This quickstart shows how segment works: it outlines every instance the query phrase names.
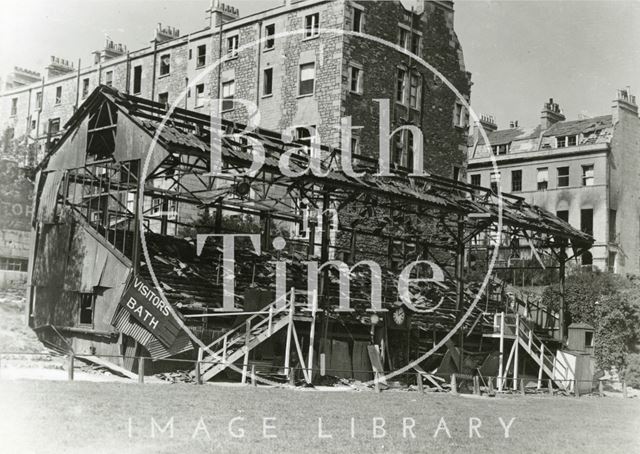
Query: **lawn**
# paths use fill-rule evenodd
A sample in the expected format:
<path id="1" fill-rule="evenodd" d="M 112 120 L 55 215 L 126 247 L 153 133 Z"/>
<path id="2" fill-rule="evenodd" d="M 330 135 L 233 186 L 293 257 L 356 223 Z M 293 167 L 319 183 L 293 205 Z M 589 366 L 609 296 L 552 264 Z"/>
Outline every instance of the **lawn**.
<path id="1" fill-rule="evenodd" d="M 588 452 L 627 453 L 638 452 L 640 445 L 640 401 L 636 399 L 585 397 L 579 398 L 543 396 L 478 398 L 440 394 L 392 391 L 380 393 L 299 390 L 210 385 L 170 385 L 0 380 L 0 451 L 10 453 L 199 453 L 228 452 L 255 453 L 278 452 L 419 452 L 423 453 L 528 452 L 550 453 L 567 452 L 584 453 Z M 480 428 L 469 437 L 469 419 Z M 319 418 L 323 420 L 322 435 L 332 438 L 319 438 Z M 506 426 L 511 422 L 508 439 L 499 417 Z"/>

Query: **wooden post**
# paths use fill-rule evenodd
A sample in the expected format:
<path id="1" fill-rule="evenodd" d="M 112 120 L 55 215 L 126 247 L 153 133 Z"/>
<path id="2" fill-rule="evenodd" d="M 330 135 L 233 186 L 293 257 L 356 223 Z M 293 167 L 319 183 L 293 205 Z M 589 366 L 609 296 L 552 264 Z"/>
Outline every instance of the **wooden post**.
<path id="1" fill-rule="evenodd" d="M 495 393 L 494 389 L 493 378 L 491 377 L 488 378 L 488 383 L 489 395 L 494 395 Z"/>
<path id="2" fill-rule="evenodd" d="M 600 397 L 604 397 L 604 392 L 603 381 L 601 380 L 599 380 L 598 391 L 599 389 L 599 395 Z"/>
<path id="3" fill-rule="evenodd" d="M 314 290 L 312 297 L 312 319 L 310 328 L 309 341 L 309 345 L 307 365 L 309 372 L 308 376 L 308 380 L 309 384 L 312 384 L 313 376 L 313 349 L 315 341 L 315 336 L 316 314 L 318 306 L 318 297 L 317 290 Z"/>
<path id="4" fill-rule="evenodd" d="M 67 374 L 69 382 L 74 380 L 74 355 L 75 354 L 71 353 L 68 355 Z"/>
<path id="5" fill-rule="evenodd" d="M 541 343 L 539 361 L 539 369 L 538 374 L 537 389 L 540 390 L 541 386 L 542 377 L 544 361 L 544 343 Z"/>
<path id="6" fill-rule="evenodd" d="M 553 395 L 553 387 L 552 380 L 550 379 L 548 379 L 548 391 L 550 395 Z"/>
<path id="7" fill-rule="evenodd" d="M 203 383 L 201 372 L 201 368 L 200 361 L 196 361 L 195 366 L 196 382 L 198 385 L 202 385 Z"/>
<path id="8" fill-rule="evenodd" d="M 296 386 L 295 379 L 295 367 L 291 367 L 289 373 L 289 381 L 290 385 L 294 387 Z"/>
<path id="9" fill-rule="evenodd" d="M 381 391 L 379 383 L 379 374 L 376 370 L 374 378 L 374 388 L 376 393 L 380 393 Z"/>
<path id="10" fill-rule="evenodd" d="M 451 375 L 451 381 L 450 386 L 451 384 L 451 390 L 452 394 L 457 394 L 457 388 L 456 375 L 457 374 L 453 373 Z"/>
<path id="11" fill-rule="evenodd" d="M 503 384 L 504 350 L 504 331 L 505 327 L 504 318 L 504 312 L 500 312 L 500 327 L 499 350 L 499 367 L 497 381 L 498 390 L 502 391 L 504 384 Z"/>
<path id="12" fill-rule="evenodd" d="M 421 374 L 420 373 L 416 373 L 417 385 L 417 389 L 419 393 L 424 393 L 424 388 Z"/>
<path id="13" fill-rule="evenodd" d="M 628 398 L 627 391 L 626 381 L 623 381 L 622 384 L 622 388 L 623 398 Z"/>
<path id="14" fill-rule="evenodd" d="M 258 386 L 257 385 L 255 367 L 255 365 L 252 365 L 251 368 L 251 385 L 254 387 Z"/>
<path id="15" fill-rule="evenodd" d="M 516 314 L 515 336 L 514 345 L 515 351 L 514 364 L 514 368 L 513 379 L 514 377 L 513 386 L 513 391 L 517 390 L 518 382 L 519 357 L 519 352 L 520 330 L 520 315 Z"/>
<path id="16" fill-rule="evenodd" d="M 326 357 L 325 353 L 321 353 L 320 356 L 320 374 L 321 376 L 325 376 L 326 372 Z"/>
<path id="17" fill-rule="evenodd" d="M 243 363 L 242 374 L 241 382 L 242 384 L 246 384 L 247 380 L 248 364 L 249 358 L 249 349 L 247 345 L 243 346 L 244 350 L 245 350 Z"/>
<path id="18" fill-rule="evenodd" d="M 140 384 L 144 384 L 145 364 L 145 358 L 143 357 L 139 357 L 138 360 L 138 383 Z"/>
<path id="19" fill-rule="evenodd" d="M 290 353 L 292 334 L 293 325 L 294 305 L 294 288 L 292 287 L 290 291 L 291 292 L 289 312 L 289 321 L 287 333 L 285 351 L 285 355 L 284 374 L 289 376 L 290 370 Z"/>
<path id="20" fill-rule="evenodd" d="M 574 379 L 573 386 L 574 384 L 574 394 L 576 398 L 579 398 L 580 396 L 579 383 L 577 379 Z"/>
<path id="21" fill-rule="evenodd" d="M 481 395 L 480 389 L 479 378 L 478 376 L 474 376 L 473 379 L 473 393 L 476 395 Z"/>
<path id="22" fill-rule="evenodd" d="M 520 391 L 522 396 L 526 395 L 525 394 L 525 379 L 523 378 L 521 379 L 520 380 Z"/>

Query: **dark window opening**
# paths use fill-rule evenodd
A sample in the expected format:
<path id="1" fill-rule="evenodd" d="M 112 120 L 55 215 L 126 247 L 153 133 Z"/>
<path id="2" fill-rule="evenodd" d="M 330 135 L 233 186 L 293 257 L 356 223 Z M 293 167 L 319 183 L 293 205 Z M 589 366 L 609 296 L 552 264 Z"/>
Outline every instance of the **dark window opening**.
<path id="1" fill-rule="evenodd" d="M 273 49 L 275 46 L 275 37 L 274 39 L 275 31 L 275 24 L 270 24 L 265 27 L 265 34 L 266 38 L 265 45 L 265 50 Z"/>
<path id="2" fill-rule="evenodd" d="M 49 119 L 49 132 L 51 135 L 56 134 L 60 131 L 60 120 L 59 118 Z"/>
<path id="3" fill-rule="evenodd" d="M 481 186 L 481 174 L 472 174 L 470 178 L 471 184 L 475 186 Z"/>
<path id="4" fill-rule="evenodd" d="M 272 95 L 273 91 L 273 68 L 268 68 L 264 70 L 263 87 L 263 96 L 267 96 Z"/>
<path id="5" fill-rule="evenodd" d="M 61 104 L 62 100 L 62 87 L 60 86 L 58 87 L 56 87 L 55 104 L 57 105 Z"/>
<path id="6" fill-rule="evenodd" d="M 93 325 L 94 315 L 94 309 L 95 295 L 91 293 L 80 293 L 79 296 L 80 301 L 79 314 L 79 323 L 82 325 Z"/>
<path id="7" fill-rule="evenodd" d="M 135 68 L 134 66 L 133 83 L 133 94 L 137 94 L 141 93 L 142 73 L 142 66 L 136 66 Z"/>
<path id="8" fill-rule="evenodd" d="M 593 235 L 593 209 L 581 209 L 581 231 L 590 235 Z"/>
<path id="9" fill-rule="evenodd" d="M 19 258 L 7 257 L 0 257 L 0 270 L 11 271 L 27 272 L 28 268 L 28 260 Z"/>
<path id="10" fill-rule="evenodd" d="M 319 33 L 319 13 L 315 13 L 305 17 L 305 37 L 307 38 L 317 36 Z"/>
<path id="11" fill-rule="evenodd" d="M 587 251 L 588 252 L 584 252 L 581 257 L 582 258 L 581 262 L 583 266 L 590 266 L 593 264 L 593 260 L 592 255 L 591 253 Z"/>
<path id="12" fill-rule="evenodd" d="M 299 82 L 299 95 L 308 95 L 314 93 L 315 77 L 315 63 L 308 63 L 300 65 Z"/>
<path id="13" fill-rule="evenodd" d="M 594 333 L 591 331 L 585 331 L 585 347 L 593 347 L 593 345 Z"/>
<path id="14" fill-rule="evenodd" d="M 616 227 L 617 219 L 617 211 L 613 209 L 609 209 L 609 240 L 612 244 L 617 242 L 617 225 Z"/>
<path id="15" fill-rule="evenodd" d="M 17 108 L 18 98 L 12 98 L 11 103 L 11 111 L 10 115 L 12 116 L 16 116 L 17 114 Z"/>
<path id="16" fill-rule="evenodd" d="M 512 179 L 511 185 L 513 187 L 511 188 L 512 192 L 520 192 L 522 189 L 522 170 L 514 170 L 511 175 Z"/>
<path id="17" fill-rule="evenodd" d="M 160 57 L 160 76 L 166 75 L 170 73 L 170 55 L 167 54 Z"/>
<path id="18" fill-rule="evenodd" d="M 234 105 L 235 89 L 235 80 L 224 82 L 222 84 L 222 110 L 227 111 L 233 109 Z"/>
<path id="19" fill-rule="evenodd" d="M 197 59 L 196 63 L 197 67 L 205 66 L 206 62 L 206 45 L 201 45 L 197 47 Z"/>
<path id="20" fill-rule="evenodd" d="M 168 92 L 158 93 L 158 102 L 166 106 L 169 104 L 169 96 Z"/>
<path id="21" fill-rule="evenodd" d="M 569 211 L 567 210 L 560 210 L 556 212 L 556 216 L 562 220 L 568 223 L 569 221 Z"/>
<path id="22" fill-rule="evenodd" d="M 86 98 L 88 95 L 89 94 L 90 80 L 89 78 L 85 78 L 84 80 L 83 78 L 82 94 L 82 98 Z"/>
<path id="23" fill-rule="evenodd" d="M 361 32 L 362 28 L 362 24 L 363 14 L 362 10 L 358 9 L 359 8 L 354 8 L 353 11 L 353 16 L 352 31 L 359 32 Z"/>

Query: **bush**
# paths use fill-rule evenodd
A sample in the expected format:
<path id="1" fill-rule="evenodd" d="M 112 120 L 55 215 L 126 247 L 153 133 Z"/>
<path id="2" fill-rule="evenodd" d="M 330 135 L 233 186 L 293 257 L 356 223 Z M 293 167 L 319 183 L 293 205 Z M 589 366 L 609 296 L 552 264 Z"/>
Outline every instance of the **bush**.
<path id="1" fill-rule="evenodd" d="M 636 353 L 628 354 L 627 361 L 627 367 L 624 374 L 624 378 L 628 386 L 631 386 L 635 388 L 640 388 L 640 354 Z"/>

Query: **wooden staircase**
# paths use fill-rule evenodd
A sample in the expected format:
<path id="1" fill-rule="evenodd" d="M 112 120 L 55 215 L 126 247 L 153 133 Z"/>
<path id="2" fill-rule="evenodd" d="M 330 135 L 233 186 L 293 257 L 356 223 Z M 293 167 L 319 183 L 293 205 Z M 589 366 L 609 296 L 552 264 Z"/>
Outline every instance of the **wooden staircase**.
<path id="1" fill-rule="evenodd" d="M 486 336 L 500 339 L 501 360 L 498 375 L 498 389 L 503 390 L 513 359 L 513 388 L 517 389 L 518 371 L 518 351 L 517 346 L 521 347 L 534 361 L 538 366 L 538 390 L 541 386 L 543 372 L 560 388 L 566 388 L 571 372 L 561 363 L 556 361 L 555 352 L 546 345 L 536 334 L 525 318 L 518 314 L 507 314 L 503 312 L 494 315 L 494 332 Z M 504 339 L 514 339 L 505 369 L 502 368 L 502 355 L 504 351 Z"/>
<path id="2" fill-rule="evenodd" d="M 243 375 L 246 374 L 249 352 L 286 326 L 293 323 L 293 317 L 295 305 L 295 291 L 291 290 L 287 294 L 268 305 L 261 311 L 252 315 L 241 325 L 229 331 L 209 344 L 206 349 L 200 349 L 198 356 L 202 381 L 208 381 L 223 371 L 230 365 L 236 363 L 244 358 Z M 213 350 L 213 354 L 204 357 L 204 352 Z M 195 377 L 195 371 L 190 374 Z M 237 315 L 243 315 L 240 311 Z"/>

